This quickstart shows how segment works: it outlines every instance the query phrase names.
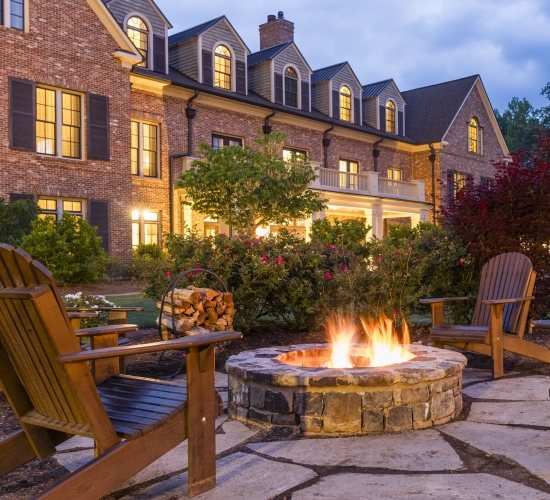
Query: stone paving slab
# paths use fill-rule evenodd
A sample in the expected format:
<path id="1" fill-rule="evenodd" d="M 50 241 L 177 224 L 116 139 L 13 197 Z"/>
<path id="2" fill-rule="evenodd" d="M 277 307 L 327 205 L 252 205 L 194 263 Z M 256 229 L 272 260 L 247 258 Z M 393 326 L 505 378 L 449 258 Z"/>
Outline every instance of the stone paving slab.
<path id="1" fill-rule="evenodd" d="M 550 401 L 522 401 L 520 402 L 483 402 L 473 403 L 467 420 L 473 422 L 488 423 L 506 425 L 514 424 L 521 425 L 528 425 L 546 427 L 550 427 Z"/>
<path id="2" fill-rule="evenodd" d="M 277 458 L 284 458 L 303 465 L 336 466 L 353 466 L 399 470 L 417 471 L 458 470 L 465 467 L 457 454 L 438 432 L 434 430 L 424 430 L 392 435 L 315 439 L 303 439 L 295 441 L 285 441 L 249 444 L 248 448 L 262 454 Z"/>
<path id="3" fill-rule="evenodd" d="M 274 462 L 255 455 L 243 453 L 235 453 L 217 461 L 217 487 L 193 498 L 197 500 L 268 500 L 285 491 L 317 477 L 316 473 L 304 467 L 296 465 Z M 187 498 L 187 473 L 183 473 L 164 482 L 147 488 L 140 492 L 123 497 L 127 500 L 172 500 Z"/>
<path id="4" fill-rule="evenodd" d="M 463 393 L 473 398 L 478 399 L 509 400 L 514 401 L 550 401 L 549 391 L 550 389 L 550 377 L 542 376 L 530 376 L 532 377 L 512 378 L 507 378 L 476 384 L 463 389 Z"/>
<path id="5" fill-rule="evenodd" d="M 56 451 L 63 451 L 71 449 L 80 448 L 94 448 L 94 441 L 93 439 L 81 436 L 74 436 L 56 447 Z"/>
<path id="6" fill-rule="evenodd" d="M 550 495 L 517 483 L 495 476 L 487 474 L 435 474 L 407 475 L 395 474 L 389 475 L 337 474 L 321 478 L 315 485 L 293 493 L 292 500 L 345 500 L 388 499 L 423 500 L 427 499 L 442 500 L 490 500 L 495 499 L 518 500 L 550 500 Z"/>
<path id="7" fill-rule="evenodd" d="M 476 368 L 470 368 L 466 367 L 462 373 L 462 379 L 463 385 L 478 381 L 491 380 L 492 378 L 492 372 L 490 369 L 488 370 Z"/>
<path id="8" fill-rule="evenodd" d="M 527 429 L 497 425 L 462 421 L 440 426 L 439 431 L 456 438 L 490 454 L 505 456 L 521 465 L 533 474 L 550 483 L 550 432 L 546 431 Z"/>

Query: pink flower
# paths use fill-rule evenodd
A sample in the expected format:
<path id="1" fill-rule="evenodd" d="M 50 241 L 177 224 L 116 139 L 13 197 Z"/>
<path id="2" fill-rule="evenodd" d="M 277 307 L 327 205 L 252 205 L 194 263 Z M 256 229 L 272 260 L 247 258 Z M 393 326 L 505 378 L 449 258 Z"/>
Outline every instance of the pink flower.
<path id="1" fill-rule="evenodd" d="M 219 233 L 218 236 L 222 237 L 226 237 L 225 233 Z"/>
<path id="2" fill-rule="evenodd" d="M 395 254 L 397 256 L 399 256 L 399 251 L 396 251 Z"/>
<path id="3" fill-rule="evenodd" d="M 165 276 L 171 276 L 172 273 L 170 271 L 166 271 L 168 272 L 165 272 Z"/>
<path id="4" fill-rule="evenodd" d="M 463 264 L 464 263 L 464 259 L 463 258 L 459 258 L 458 261 L 459 264 Z"/>
<path id="5" fill-rule="evenodd" d="M 346 264 L 345 263 L 341 263 L 340 266 L 341 270 L 344 272 L 348 271 L 347 270 Z"/>
<path id="6" fill-rule="evenodd" d="M 394 317 L 397 317 L 398 316 L 398 312 L 394 311 L 393 314 Z"/>
<path id="7" fill-rule="evenodd" d="M 329 280 L 333 279 L 333 278 L 332 274 L 328 271 L 326 272 L 325 273 L 325 278 Z"/>
<path id="8" fill-rule="evenodd" d="M 244 242 L 245 245 L 250 245 L 250 241 L 246 240 Z"/>
<path id="9" fill-rule="evenodd" d="M 381 256 L 377 256 L 376 260 L 379 262 L 382 260 Z"/>
<path id="10" fill-rule="evenodd" d="M 141 276 L 141 280 L 145 280 L 148 278 L 145 276 Z"/>
<path id="11" fill-rule="evenodd" d="M 325 244 L 325 248 L 328 248 L 326 249 L 331 248 L 331 245 L 329 244 Z"/>
<path id="12" fill-rule="evenodd" d="M 265 254 L 264 253 L 261 257 L 261 258 L 263 262 L 267 262 L 268 260 L 268 256 Z"/>
<path id="13" fill-rule="evenodd" d="M 198 266 L 194 266 L 194 269 L 202 269 L 200 265 L 196 265 Z"/>
<path id="14" fill-rule="evenodd" d="M 283 258 L 279 256 L 279 257 L 276 258 L 276 261 L 277 265 L 282 264 L 280 263 L 284 262 L 284 258 Z"/>

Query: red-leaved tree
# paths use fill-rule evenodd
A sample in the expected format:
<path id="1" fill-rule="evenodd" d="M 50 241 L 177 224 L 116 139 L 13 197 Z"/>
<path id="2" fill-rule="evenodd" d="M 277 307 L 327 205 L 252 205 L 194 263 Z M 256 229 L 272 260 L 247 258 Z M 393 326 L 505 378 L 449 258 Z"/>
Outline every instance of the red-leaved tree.
<path id="1" fill-rule="evenodd" d="M 535 291 L 535 307 L 538 315 L 550 310 L 550 135 L 540 135 L 538 149 L 534 151 L 521 150 L 511 154 L 512 161 L 495 163 L 496 173 L 494 181 L 486 183 L 471 183 L 457 193 L 455 200 L 441 211 L 441 221 L 446 228 L 450 229 L 469 246 L 469 251 L 478 263 L 480 267 L 492 257 L 505 252 L 520 252 L 525 254 L 532 260 L 537 276 Z"/>

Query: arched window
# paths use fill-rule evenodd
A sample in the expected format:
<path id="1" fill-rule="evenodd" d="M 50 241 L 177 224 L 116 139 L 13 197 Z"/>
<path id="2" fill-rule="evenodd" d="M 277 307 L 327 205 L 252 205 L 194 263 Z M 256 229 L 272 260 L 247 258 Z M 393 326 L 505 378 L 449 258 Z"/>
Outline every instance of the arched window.
<path id="1" fill-rule="evenodd" d="M 347 86 L 343 86 L 340 90 L 340 119 L 346 121 L 351 122 L 351 91 Z"/>
<path id="2" fill-rule="evenodd" d="M 396 132 L 395 121 L 395 105 L 393 101 L 388 101 L 386 105 L 386 131 L 391 133 L 395 133 Z"/>
<path id="3" fill-rule="evenodd" d="M 479 153 L 480 146 L 479 142 L 479 126 L 478 122 L 476 118 L 472 118 L 469 123 L 469 151 L 473 153 Z"/>
<path id="4" fill-rule="evenodd" d="M 223 45 L 218 45 L 215 50 L 215 86 L 224 89 L 231 90 L 231 54 L 228 48 Z"/>
<path id="5" fill-rule="evenodd" d="M 289 67 L 285 70 L 285 105 L 297 108 L 298 106 L 298 76 L 296 71 L 293 68 Z"/>
<path id="6" fill-rule="evenodd" d="M 149 35 L 147 26 L 143 20 L 138 17 L 131 17 L 127 23 L 127 35 L 143 57 L 143 61 L 135 66 L 148 67 L 148 53 Z"/>

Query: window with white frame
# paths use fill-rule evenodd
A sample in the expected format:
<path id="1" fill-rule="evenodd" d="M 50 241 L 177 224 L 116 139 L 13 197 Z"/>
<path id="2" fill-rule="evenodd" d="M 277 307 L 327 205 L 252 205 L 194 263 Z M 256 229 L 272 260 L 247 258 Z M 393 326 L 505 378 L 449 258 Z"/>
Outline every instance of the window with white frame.
<path id="1" fill-rule="evenodd" d="M 219 223 L 219 219 L 216 217 L 206 217 L 203 222 L 204 224 L 204 236 L 207 237 L 212 236 L 216 236 L 219 232 L 220 225 Z"/>
<path id="2" fill-rule="evenodd" d="M 339 159 L 339 168 L 340 172 L 339 181 L 339 187 L 344 188 L 355 190 L 358 189 L 358 171 L 359 163 L 356 161 L 345 159 Z"/>
<path id="3" fill-rule="evenodd" d="M 298 75 L 295 69 L 291 67 L 287 67 L 285 71 L 285 105 L 297 108 L 298 106 Z"/>
<path id="4" fill-rule="evenodd" d="M 232 75 L 231 58 L 231 51 L 224 45 L 218 45 L 214 52 L 214 86 L 224 89 L 231 90 Z"/>
<path id="5" fill-rule="evenodd" d="M 386 105 L 386 131 L 390 133 L 396 133 L 396 124 L 395 119 L 396 111 L 396 107 L 394 102 L 390 100 Z"/>
<path id="6" fill-rule="evenodd" d="M 0 0 L 0 25 L 23 31 L 26 29 L 25 23 L 28 6 L 28 0 Z"/>
<path id="7" fill-rule="evenodd" d="M 283 150 L 283 160 L 287 162 L 304 162 L 308 156 L 307 151 L 293 148 L 285 147 Z"/>
<path id="8" fill-rule="evenodd" d="M 467 174 L 462 172 L 457 172 L 455 171 L 453 175 L 454 189 L 455 187 L 455 193 L 459 190 L 464 188 L 466 185 L 468 178 Z"/>
<path id="9" fill-rule="evenodd" d="M 44 155 L 78 159 L 82 158 L 82 96 L 80 95 L 50 88 L 37 86 L 36 91 L 36 152 Z"/>
<path id="10" fill-rule="evenodd" d="M 388 169 L 388 179 L 400 181 L 402 180 L 402 170 L 391 167 L 389 168 Z"/>
<path id="11" fill-rule="evenodd" d="M 351 122 L 351 113 L 352 109 L 351 100 L 351 91 L 348 87 L 344 85 L 340 90 L 340 120 Z"/>
<path id="12" fill-rule="evenodd" d="M 132 213 L 132 245 L 134 248 L 141 244 L 154 244 L 158 245 L 160 242 L 160 216 L 159 212 L 144 210 L 145 211 L 134 210 Z"/>
<path id="13" fill-rule="evenodd" d="M 474 117 L 472 117 L 468 125 L 468 136 L 469 152 L 476 154 L 482 154 L 482 129 L 479 124 L 478 120 Z"/>
<path id="14" fill-rule="evenodd" d="M 135 65 L 137 66 L 148 67 L 149 45 L 149 34 L 147 24 L 140 18 L 135 16 L 128 19 L 126 31 L 129 38 L 142 56 L 142 62 Z"/>
<path id="15" fill-rule="evenodd" d="M 240 138 L 218 134 L 212 134 L 212 147 L 215 149 L 220 149 L 224 147 L 231 146 L 238 146 L 242 147 L 244 141 Z"/>
<path id="16" fill-rule="evenodd" d="M 67 212 L 78 217 L 85 218 L 85 200 L 80 199 L 66 198 L 43 196 L 39 196 L 37 202 L 38 206 L 40 207 L 42 212 L 39 216 L 40 218 L 44 218 L 48 216 L 52 216 L 56 218 L 56 220 L 61 220 L 64 212 Z"/>
<path id="17" fill-rule="evenodd" d="M 131 120 L 131 174 L 137 176 L 159 178 L 159 126 L 156 124 Z"/>

